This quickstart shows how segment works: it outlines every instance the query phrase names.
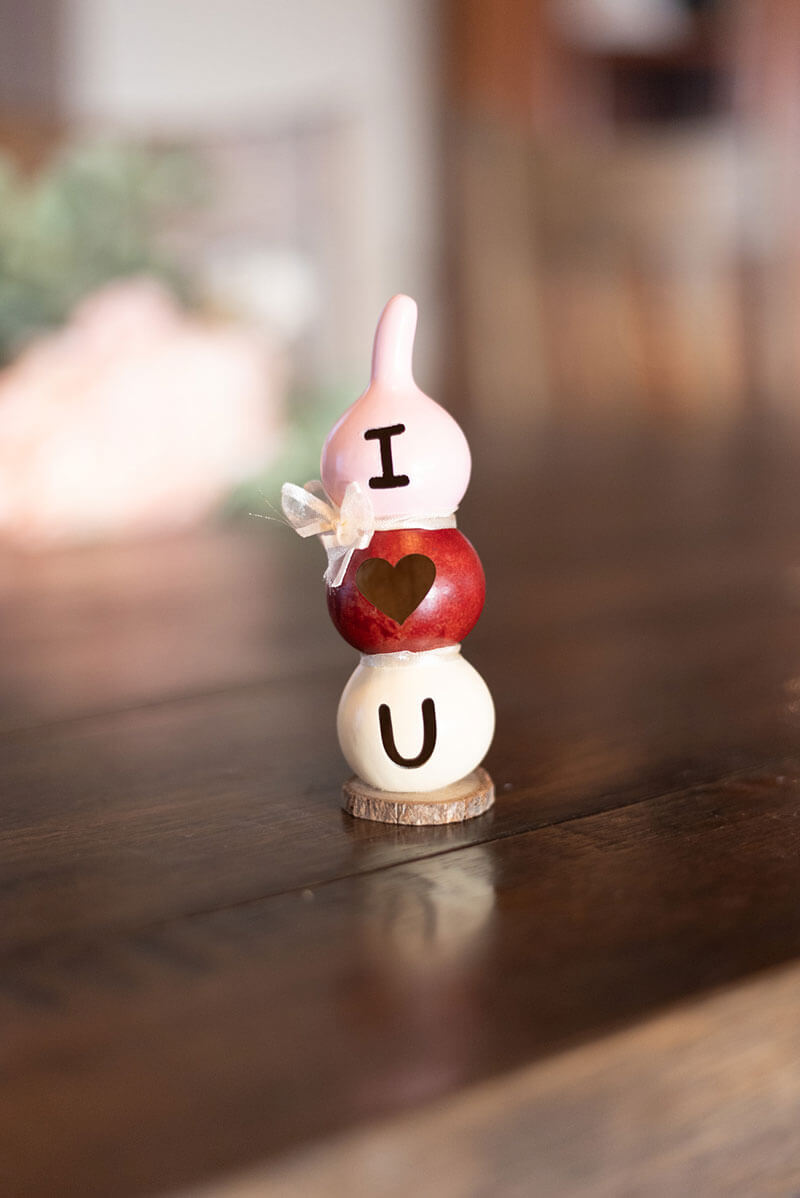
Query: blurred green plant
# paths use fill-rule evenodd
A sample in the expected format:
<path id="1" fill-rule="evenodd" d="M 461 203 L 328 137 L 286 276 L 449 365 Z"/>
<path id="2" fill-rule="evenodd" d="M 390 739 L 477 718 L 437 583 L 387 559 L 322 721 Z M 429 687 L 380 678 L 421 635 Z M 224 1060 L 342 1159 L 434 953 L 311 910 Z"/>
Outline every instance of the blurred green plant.
<path id="1" fill-rule="evenodd" d="M 146 272 L 160 278 L 185 299 L 189 284 L 177 265 L 158 247 L 157 228 L 173 213 L 204 198 L 205 181 L 196 157 L 187 150 L 157 150 L 127 145 L 95 144 L 66 148 L 35 176 L 23 174 L 7 156 L 0 154 L 0 364 L 8 361 L 32 335 L 62 324 L 83 296 L 111 280 Z"/>
<path id="2" fill-rule="evenodd" d="M 196 153 L 186 149 L 155 149 L 128 144 L 98 143 L 67 147 L 35 176 L 20 171 L 10 157 L 0 153 L 0 366 L 10 361 L 31 337 L 63 324 L 83 297 L 112 280 L 140 274 L 154 275 L 164 281 L 184 303 L 193 301 L 190 276 L 164 248 L 163 232 L 173 217 L 210 199 L 211 182 Z M 280 506 L 280 487 L 287 479 L 302 483 L 319 474 L 319 450 L 330 428 L 359 392 L 346 387 L 293 392 L 287 401 L 286 424 L 280 451 L 265 470 L 237 487 L 224 506 L 227 514 L 267 513 Z"/>

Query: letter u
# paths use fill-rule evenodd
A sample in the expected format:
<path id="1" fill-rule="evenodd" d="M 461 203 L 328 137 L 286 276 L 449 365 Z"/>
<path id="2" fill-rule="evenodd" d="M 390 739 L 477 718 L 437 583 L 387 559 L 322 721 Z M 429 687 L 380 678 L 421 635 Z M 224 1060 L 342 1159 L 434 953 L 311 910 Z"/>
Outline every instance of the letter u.
<path id="1" fill-rule="evenodd" d="M 431 757 L 436 746 L 437 732 L 435 706 L 432 698 L 426 698 L 421 703 L 423 734 L 422 747 L 417 756 L 412 758 L 405 758 L 398 752 L 394 737 L 390 707 L 386 704 L 380 704 L 378 713 L 382 744 L 387 755 L 393 763 L 406 768 L 418 768 L 425 764 Z"/>

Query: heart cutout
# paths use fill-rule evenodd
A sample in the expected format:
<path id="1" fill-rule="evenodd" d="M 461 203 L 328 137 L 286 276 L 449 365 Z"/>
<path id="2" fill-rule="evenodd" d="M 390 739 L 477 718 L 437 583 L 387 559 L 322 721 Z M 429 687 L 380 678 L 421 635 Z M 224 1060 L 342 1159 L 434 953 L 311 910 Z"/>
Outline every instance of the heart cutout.
<path id="1" fill-rule="evenodd" d="M 393 566 L 385 559 L 377 557 L 365 560 L 358 568 L 355 581 L 358 589 L 367 601 L 399 624 L 403 624 L 422 602 L 432 587 L 436 576 L 435 563 L 426 555 L 414 553 L 404 556 Z"/>

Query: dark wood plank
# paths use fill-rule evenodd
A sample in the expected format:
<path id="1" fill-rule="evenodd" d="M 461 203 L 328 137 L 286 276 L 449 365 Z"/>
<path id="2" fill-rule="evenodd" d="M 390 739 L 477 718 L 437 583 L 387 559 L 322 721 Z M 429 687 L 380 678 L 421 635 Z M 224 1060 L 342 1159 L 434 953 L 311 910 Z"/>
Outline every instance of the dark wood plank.
<path id="1" fill-rule="evenodd" d="M 724 579 L 702 604 L 676 601 L 674 590 L 661 591 L 661 603 L 629 615 L 532 625 L 526 642 L 497 631 L 498 653 L 475 658 L 496 689 L 499 733 L 489 759 L 499 794 L 496 809 L 474 821 L 442 829 L 397 829 L 346 819 L 339 809 L 339 787 L 347 772 L 336 745 L 333 716 L 345 675 L 335 668 L 285 681 L 8 735 L 2 743 L 2 773 L 0 926 L 5 947 L 85 928 L 124 926 L 242 901 L 600 811 L 763 763 L 795 748 L 797 720 L 787 708 L 787 667 L 800 631 L 796 616 L 776 601 L 768 582 L 741 596 Z"/>
<path id="2" fill-rule="evenodd" d="M 537 465 L 530 529 L 500 520 L 525 462 L 499 475 L 491 503 L 473 511 L 490 578 L 490 604 L 465 649 L 493 686 L 499 727 L 489 762 L 500 796 L 494 813 L 458 828 L 397 830 L 342 820 L 337 792 L 346 772 L 335 741 L 333 712 L 355 658 L 326 622 L 318 553 L 283 529 L 267 526 L 140 546 L 66 554 L 30 561 L 2 582 L 6 736 L 0 740 L 1 919 L 5 947 L 84 928 L 119 927 L 242 901 L 607 809 L 763 763 L 794 748 L 797 726 L 790 689 L 800 662 L 800 633 L 792 561 L 794 508 L 785 502 L 781 469 L 767 488 L 752 465 L 742 481 L 735 454 L 626 455 L 624 472 L 600 460 L 579 487 L 586 458 L 569 444 Z M 124 708 L 103 718 L 80 713 Z"/>
<path id="3" fill-rule="evenodd" d="M 6 1164 L 5 1193 L 131 1194 L 163 1189 L 246 1164 L 349 1125 L 405 1110 L 595 1036 L 667 1004 L 795 957 L 800 949 L 800 822 L 800 762 L 793 761 L 782 775 L 757 774 L 302 891 L 112 937 L 69 937 L 5 960 L 2 975 L 7 1048 L 0 1092 L 0 1157 Z"/>
<path id="4" fill-rule="evenodd" d="M 156 702 L 299 673 L 340 661 L 344 669 L 351 654 L 329 627 L 321 578 L 325 560 L 318 547 L 302 543 L 286 528 L 254 520 L 251 526 L 137 544 L 56 552 L 32 557 L 0 557 L 0 648 L 4 665 L 0 679 L 0 731 Z"/>
<path id="5" fill-rule="evenodd" d="M 0 562 L 0 1002 L 7 1049 L 0 1084 L 0 1190 L 3 1194 L 142 1193 L 195 1181 L 463 1088 L 592 1039 L 662 1007 L 796 956 L 800 947 L 795 859 L 800 694 L 799 519 L 792 454 L 758 442 L 667 446 L 543 441 L 514 447 L 489 445 L 462 522 L 484 555 L 490 586 L 487 612 L 465 648 L 496 693 L 499 731 L 488 762 L 499 790 L 494 812 L 456 828 L 393 828 L 350 820 L 338 808 L 344 770 L 335 741 L 333 711 L 354 658 L 325 621 L 319 554 L 283 530 L 259 525 L 166 542 Z"/>
<path id="6" fill-rule="evenodd" d="M 797 1150 L 797 1111 L 800 1104 L 800 1020 L 800 972 L 795 965 L 676 1009 L 584 1047 L 396 1118 L 354 1130 L 311 1149 L 304 1147 L 277 1163 L 211 1182 L 196 1198 L 275 1198 L 301 1194 L 306 1198 L 326 1198 L 331 1194 L 378 1193 L 384 1198 L 408 1195 L 536 1194 L 538 1198 L 594 1198 L 624 1194 L 701 1194 L 706 1198 L 751 1198 L 756 1194 L 786 1195 L 800 1193 L 800 1157 Z"/>

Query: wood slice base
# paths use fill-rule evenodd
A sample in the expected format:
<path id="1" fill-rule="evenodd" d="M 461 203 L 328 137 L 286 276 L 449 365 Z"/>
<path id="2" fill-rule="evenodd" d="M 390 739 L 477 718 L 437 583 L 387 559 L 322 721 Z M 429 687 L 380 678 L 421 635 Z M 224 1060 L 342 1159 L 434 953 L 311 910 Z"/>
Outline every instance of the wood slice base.
<path id="1" fill-rule="evenodd" d="M 420 793 L 382 791 L 374 788 L 355 776 L 343 784 L 343 809 L 354 817 L 393 824 L 418 825 L 432 825 L 459 822 L 479 816 L 491 808 L 495 800 L 494 784 L 486 771 L 480 767 L 459 781 L 438 790 Z"/>

